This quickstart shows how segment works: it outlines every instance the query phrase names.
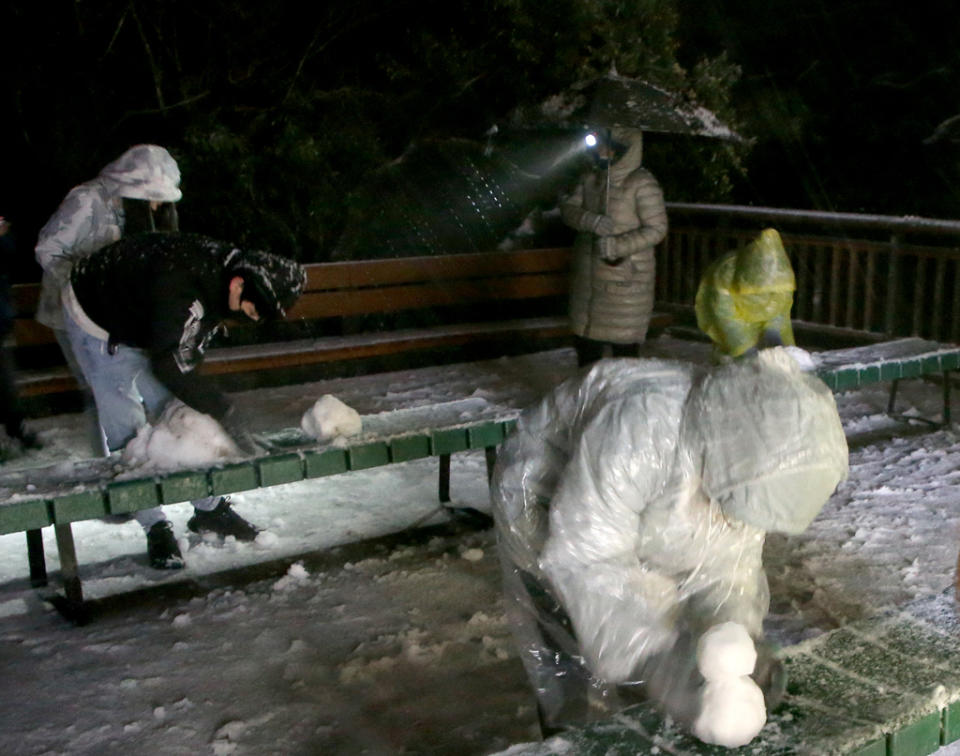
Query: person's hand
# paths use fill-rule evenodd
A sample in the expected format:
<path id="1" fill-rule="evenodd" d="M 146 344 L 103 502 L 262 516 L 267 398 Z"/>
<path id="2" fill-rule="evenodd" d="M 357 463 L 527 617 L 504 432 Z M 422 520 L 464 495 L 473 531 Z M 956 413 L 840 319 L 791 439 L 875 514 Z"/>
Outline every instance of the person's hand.
<path id="1" fill-rule="evenodd" d="M 236 445 L 244 455 L 251 456 L 262 454 L 263 450 L 246 427 L 236 407 L 231 407 L 225 416 L 219 421 L 224 430 L 232 439 Z"/>
<path id="2" fill-rule="evenodd" d="M 623 258 L 619 256 L 617 250 L 616 237 L 609 236 L 598 239 L 598 250 L 600 258 L 606 263 L 612 265 L 616 265 L 620 263 Z"/>
<path id="3" fill-rule="evenodd" d="M 599 236 L 604 237 L 612 235 L 615 230 L 615 222 L 609 215 L 601 214 L 596 217 L 593 223 L 593 232 Z"/>

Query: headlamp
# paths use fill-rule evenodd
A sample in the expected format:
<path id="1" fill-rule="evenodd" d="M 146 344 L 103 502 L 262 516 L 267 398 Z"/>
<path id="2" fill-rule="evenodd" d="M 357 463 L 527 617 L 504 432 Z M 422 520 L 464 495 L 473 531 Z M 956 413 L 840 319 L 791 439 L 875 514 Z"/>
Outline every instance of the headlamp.
<path id="1" fill-rule="evenodd" d="M 596 146 L 598 142 L 597 135 L 591 132 L 587 134 L 584 138 L 584 143 L 588 148 L 592 148 Z"/>

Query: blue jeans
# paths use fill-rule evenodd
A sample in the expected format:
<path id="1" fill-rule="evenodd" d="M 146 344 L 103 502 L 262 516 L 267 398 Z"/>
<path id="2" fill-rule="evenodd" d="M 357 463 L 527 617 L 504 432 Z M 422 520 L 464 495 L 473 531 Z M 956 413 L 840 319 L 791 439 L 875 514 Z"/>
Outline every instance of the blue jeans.
<path id="1" fill-rule="evenodd" d="M 65 309 L 64 317 L 68 339 L 77 363 L 93 394 L 100 425 L 109 451 L 121 450 L 151 418 L 157 418 L 174 395 L 153 375 L 147 353 L 142 350 L 118 344 L 114 354 L 109 354 L 107 342 L 85 332 Z M 166 518 L 159 506 L 134 513 L 135 518 L 146 529 Z M 208 497 L 192 503 L 196 509 L 209 510 L 216 506 L 219 497 Z"/>

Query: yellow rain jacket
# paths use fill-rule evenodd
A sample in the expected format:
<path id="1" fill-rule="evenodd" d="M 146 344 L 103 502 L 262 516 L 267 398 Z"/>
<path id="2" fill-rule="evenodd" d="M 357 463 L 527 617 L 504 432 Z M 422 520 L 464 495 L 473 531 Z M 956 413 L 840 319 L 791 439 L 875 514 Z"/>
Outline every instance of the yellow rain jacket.
<path id="1" fill-rule="evenodd" d="M 737 357 L 757 345 L 765 332 L 776 331 L 783 345 L 795 345 L 790 318 L 794 292 L 796 287 L 794 274 L 779 234 L 775 229 L 767 228 L 752 242 L 721 257 L 709 266 L 703 276 L 696 295 L 695 308 L 698 327 L 710 337 L 720 355 Z"/>

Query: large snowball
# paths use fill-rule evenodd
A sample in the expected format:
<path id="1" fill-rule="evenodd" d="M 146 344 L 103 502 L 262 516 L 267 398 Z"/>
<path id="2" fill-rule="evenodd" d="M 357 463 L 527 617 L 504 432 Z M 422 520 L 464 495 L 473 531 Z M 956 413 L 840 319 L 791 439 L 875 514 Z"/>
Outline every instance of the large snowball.
<path id="1" fill-rule="evenodd" d="M 701 693 L 700 713 L 693 726 L 693 734 L 704 742 L 731 748 L 747 745 L 760 731 L 766 722 L 766 710 L 762 691 L 750 677 L 733 677 L 720 681 L 707 681 Z"/>
<path id="2" fill-rule="evenodd" d="M 155 424 L 144 426 L 123 450 L 122 459 L 128 465 L 153 469 L 166 470 L 187 467 L 204 467 L 213 465 L 228 459 L 243 456 L 232 439 L 212 417 L 197 411 L 177 400 L 171 400 Z"/>
<path id="3" fill-rule="evenodd" d="M 301 428 L 305 434 L 320 441 L 327 441 L 336 437 L 358 435 L 362 429 L 362 422 L 360 414 L 335 397 L 329 394 L 322 397 L 309 409 L 305 412 L 301 420 Z"/>
<path id="4" fill-rule="evenodd" d="M 749 675 L 754 671 L 757 655 L 753 641 L 742 624 L 732 622 L 725 622 L 711 627 L 700 638 L 697 645 L 697 666 L 704 678 L 709 681 Z"/>

